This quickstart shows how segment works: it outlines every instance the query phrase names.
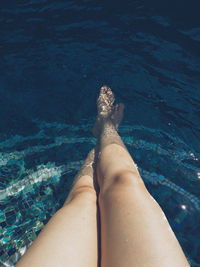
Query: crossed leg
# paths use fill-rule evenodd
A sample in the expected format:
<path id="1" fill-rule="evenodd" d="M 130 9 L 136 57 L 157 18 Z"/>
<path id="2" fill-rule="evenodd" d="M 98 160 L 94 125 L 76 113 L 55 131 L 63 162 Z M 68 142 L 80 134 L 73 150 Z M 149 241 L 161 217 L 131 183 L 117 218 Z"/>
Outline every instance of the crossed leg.
<path id="1" fill-rule="evenodd" d="M 97 164 L 97 177 L 100 190 L 99 197 L 99 202 L 101 222 L 101 234 L 102 250 L 101 267 L 128 267 L 132 266 L 141 267 L 183 267 L 189 265 L 179 244 L 163 212 L 157 203 L 148 192 L 141 178 L 134 162 L 124 145 L 116 130 L 122 118 L 123 109 L 123 105 L 117 105 L 113 108 L 114 97 L 111 90 L 106 87 L 102 87 L 98 103 L 98 115 L 96 124 L 94 128 L 94 134 L 99 136 L 99 156 Z M 97 267 L 97 213 L 96 192 L 94 188 L 93 170 L 92 165 L 94 158 L 94 150 L 89 154 L 83 166 L 77 176 L 73 187 L 66 201 L 61 209 L 57 211 L 19 262 L 15 267 L 46 267 L 60 267 L 64 266 L 83 267 Z"/>
<path id="2" fill-rule="evenodd" d="M 163 212 L 158 204 L 149 193 L 146 188 L 134 162 L 124 145 L 116 130 L 116 126 L 120 123 L 122 117 L 123 109 L 123 105 L 117 105 L 113 108 L 114 97 L 109 87 L 102 87 L 98 101 L 98 114 L 94 132 L 99 137 L 99 157 L 97 165 L 98 182 L 100 187 L 99 201 L 101 224 L 101 233 L 102 251 L 101 266 L 104 267 L 168 267 L 180 267 L 189 266 L 184 254 Z"/>
<path id="3" fill-rule="evenodd" d="M 69 195 L 62 208 L 55 213 L 28 250 L 16 265 L 16 267 L 62 267 L 66 266 L 81 267 L 93 267 L 97 266 L 97 223 L 96 192 L 94 188 L 92 164 L 94 160 L 94 150 L 89 153 L 87 158 L 76 178 L 75 183 Z"/>

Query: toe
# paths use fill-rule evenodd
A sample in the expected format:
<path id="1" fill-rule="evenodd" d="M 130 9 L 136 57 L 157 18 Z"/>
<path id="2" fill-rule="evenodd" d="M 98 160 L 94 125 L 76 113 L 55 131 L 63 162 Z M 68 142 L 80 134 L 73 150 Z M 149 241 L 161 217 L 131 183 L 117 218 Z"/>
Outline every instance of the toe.
<path id="1" fill-rule="evenodd" d="M 105 85 L 101 87 L 100 90 L 100 95 L 101 93 L 105 94 L 108 90 L 109 89 L 111 89 L 107 86 Z"/>

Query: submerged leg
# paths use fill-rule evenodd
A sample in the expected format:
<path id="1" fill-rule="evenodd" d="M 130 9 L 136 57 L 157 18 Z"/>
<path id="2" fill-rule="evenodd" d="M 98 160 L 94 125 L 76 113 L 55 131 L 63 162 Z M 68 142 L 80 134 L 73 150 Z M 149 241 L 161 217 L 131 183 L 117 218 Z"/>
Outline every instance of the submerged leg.
<path id="1" fill-rule="evenodd" d="M 132 266 L 141 267 L 159 267 L 163 266 L 178 267 L 189 266 L 184 254 L 164 214 L 158 203 L 154 200 L 147 190 L 139 173 L 136 165 L 124 145 L 116 130 L 116 125 L 121 119 L 123 111 L 123 106 L 113 107 L 108 106 L 112 94 L 110 88 L 104 87 L 101 90 L 98 102 L 98 115 L 95 127 L 96 133 L 99 137 L 99 143 L 98 176 L 98 182 L 100 187 L 99 202 L 101 221 L 102 263 L 101 267 L 128 267 Z M 102 106 L 104 111 L 103 117 L 101 113 Z"/>
<path id="2" fill-rule="evenodd" d="M 97 266 L 97 224 L 96 193 L 93 182 L 93 170 L 92 165 L 94 158 L 94 151 L 91 151 L 76 178 L 75 183 L 69 195 L 62 208 L 55 213 L 28 250 L 15 267 L 60 267 L 64 266 L 83 267 L 93 267 Z"/>

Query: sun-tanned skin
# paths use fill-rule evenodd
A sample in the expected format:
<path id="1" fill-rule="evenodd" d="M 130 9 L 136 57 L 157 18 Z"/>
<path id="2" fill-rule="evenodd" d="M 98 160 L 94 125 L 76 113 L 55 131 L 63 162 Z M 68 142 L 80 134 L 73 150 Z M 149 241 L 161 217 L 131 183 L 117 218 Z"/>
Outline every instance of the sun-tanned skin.
<path id="1" fill-rule="evenodd" d="M 98 266 L 97 231 L 97 199 L 99 204 L 101 225 L 101 267 L 184 267 L 189 265 L 181 248 L 165 216 L 157 202 L 153 199 L 147 190 L 139 173 L 137 167 L 117 132 L 118 127 L 122 119 L 124 106 L 122 104 L 114 105 L 114 95 L 109 87 L 103 86 L 100 90 L 100 94 L 97 103 L 98 114 L 93 130 L 94 135 L 98 138 L 98 144 L 94 154 L 94 150 L 89 153 L 85 162 L 76 177 L 74 185 L 70 193 L 63 206 L 50 220 L 33 244 L 15 267 L 62 267 L 66 266 L 81 267 L 93 267 Z M 97 181 L 100 191 L 97 198 L 94 183 Z M 94 175 L 94 165 L 96 176 Z"/>

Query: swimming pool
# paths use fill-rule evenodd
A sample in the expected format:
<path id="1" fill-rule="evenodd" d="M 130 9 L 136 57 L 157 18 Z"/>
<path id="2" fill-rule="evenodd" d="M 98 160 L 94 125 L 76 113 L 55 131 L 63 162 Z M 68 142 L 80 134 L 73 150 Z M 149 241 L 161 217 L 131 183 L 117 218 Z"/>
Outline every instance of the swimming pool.
<path id="1" fill-rule="evenodd" d="M 75 175 L 88 151 L 94 146 L 96 140 L 92 136 L 90 130 L 96 114 L 96 98 L 101 84 L 107 84 L 114 90 L 117 100 L 125 104 L 125 116 L 120 133 L 130 152 L 138 165 L 148 189 L 163 208 L 192 266 L 200 266 L 199 255 L 200 246 L 198 229 L 200 222 L 200 172 L 199 125 L 200 105 L 199 76 L 200 30 L 196 6 L 178 1 L 168 1 L 162 5 L 156 1 L 128 1 L 119 2 L 65 1 L 36 0 L 1 4 L 0 15 L 1 42 L 0 113 L 1 118 L 0 129 L 0 203 L 1 245 L 0 258 L 2 266 L 12 266 L 25 251 L 51 216 L 63 203 Z"/>

